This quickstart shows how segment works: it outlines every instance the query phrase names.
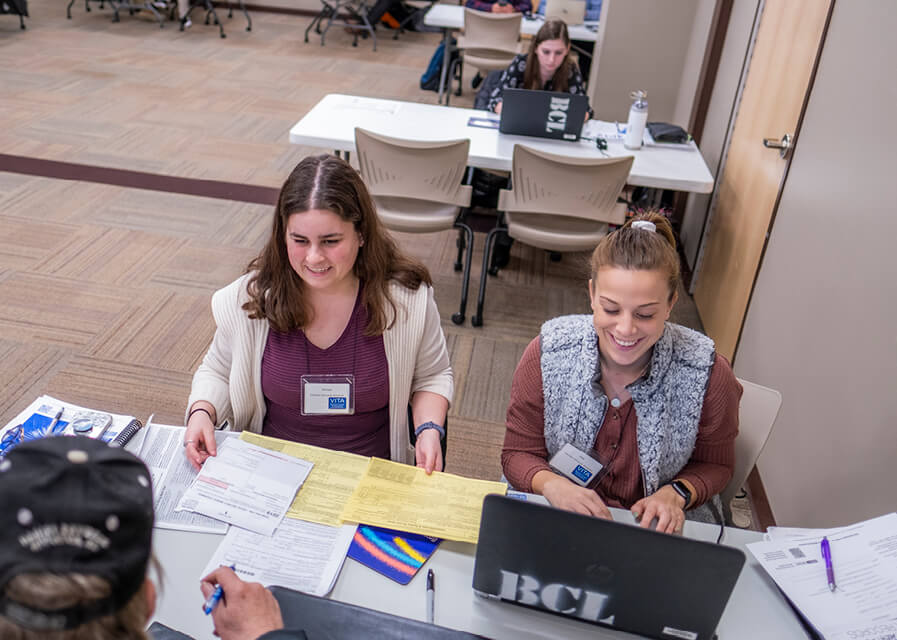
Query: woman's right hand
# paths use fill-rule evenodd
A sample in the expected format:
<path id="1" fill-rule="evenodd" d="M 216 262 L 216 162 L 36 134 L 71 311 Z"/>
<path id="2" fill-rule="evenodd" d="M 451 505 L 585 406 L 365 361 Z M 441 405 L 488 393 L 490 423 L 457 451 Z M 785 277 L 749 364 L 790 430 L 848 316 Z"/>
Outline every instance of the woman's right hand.
<path id="1" fill-rule="evenodd" d="M 500 115 L 502 111 L 502 101 L 498 101 L 500 102 L 497 102 L 493 109 L 494 113 L 498 114 Z"/>
<path id="2" fill-rule="evenodd" d="M 555 507 L 573 512 L 613 520 L 612 516 L 608 508 L 595 491 L 577 485 L 563 477 L 552 473 L 554 477 L 547 480 L 542 484 L 542 495 Z"/>
<path id="3" fill-rule="evenodd" d="M 217 455 L 216 441 L 214 436 L 215 426 L 210 415 L 203 411 L 194 411 L 189 419 L 184 436 L 185 455 L 195 470 L 199 470 L 208 457 Z"/>

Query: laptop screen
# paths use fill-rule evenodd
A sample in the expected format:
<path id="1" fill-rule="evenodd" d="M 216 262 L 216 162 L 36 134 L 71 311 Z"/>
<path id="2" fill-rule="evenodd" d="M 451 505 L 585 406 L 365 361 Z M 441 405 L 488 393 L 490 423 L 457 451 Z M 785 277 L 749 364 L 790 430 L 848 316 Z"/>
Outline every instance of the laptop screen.
<path id="1" fill-rule="evenodd" d="M 501 133 L 575 141 L 579 139 L 588 108 L 588 98 L 583 95 L 576 95 L 568 93 L 506 88 L 502 92 L 502 105 L 499 129 Z"/>
<path id="2" fill-rule="evenodd" d="M 475 564 L 473 587 L 477 594 L 655 638 L 699 640 L 712 638 L 746 558 L 740 550 L 581 515 L 492 494 L 485 498 Z"/>

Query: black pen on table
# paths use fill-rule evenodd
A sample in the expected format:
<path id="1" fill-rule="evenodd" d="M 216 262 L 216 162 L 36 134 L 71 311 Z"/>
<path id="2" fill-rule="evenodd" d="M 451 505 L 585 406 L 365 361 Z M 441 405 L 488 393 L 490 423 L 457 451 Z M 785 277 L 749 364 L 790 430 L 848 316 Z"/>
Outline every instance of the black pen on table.
<path id="1" fill-rule="evenodd" d="M 836 586 L 833 568 L 830 544 L 827 537 L 823 537 L 821 541 L 821 551 L 825 565 L 828 585 L 831 592 L 836 591 Z"/>
<path id="2" fill-rule="evenodd" d="M 428 569 L 426 590 L 427 600 L 427 622 L 434 625 L 435 601 L 435 576 L 432 569 Z"/>

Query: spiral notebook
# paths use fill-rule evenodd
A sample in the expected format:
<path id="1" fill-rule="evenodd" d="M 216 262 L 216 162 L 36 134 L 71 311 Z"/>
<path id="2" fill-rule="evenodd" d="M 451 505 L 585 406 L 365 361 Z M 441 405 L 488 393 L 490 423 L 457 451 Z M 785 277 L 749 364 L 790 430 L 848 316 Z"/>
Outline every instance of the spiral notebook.
<path id="1" fill-rule="evenodd" d="M 69 403 L 48 395 L 42 395 L 36 399 L 0 429 L 0 456 L 19 443 L 39 438 L 66 435 L 81 435 L 99 439 L 118 446 L 124 446 L 142 430 L 144 424 L 135 417 L 96 410 Z M 61 408 L 62 413 L 54 426 L 52 421 Z"/>

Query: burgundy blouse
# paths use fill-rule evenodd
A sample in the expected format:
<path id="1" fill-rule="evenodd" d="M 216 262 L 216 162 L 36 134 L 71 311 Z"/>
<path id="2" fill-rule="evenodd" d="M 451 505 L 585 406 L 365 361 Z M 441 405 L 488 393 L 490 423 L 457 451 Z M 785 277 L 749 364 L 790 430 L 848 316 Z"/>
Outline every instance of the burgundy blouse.
<path id="1" fill-rule="evenodd" d="M 353 312 L 342 334 L 334 344 L 325 350 L 309 342 L 301 329 L 283 333 L 270 329 L 262 359 L 261 383 L 267 409 L 262 430 L 263 435 L 369 456 L 390 458 L 389 425 L 389 392 L 388 367 L 382 335 L 366 337 L 363 333 L 370 317 L 361 301 L 360 287 Z M 354 374 L 354 415 L 301 415 L 301 376 L 306 374 Z"/>

